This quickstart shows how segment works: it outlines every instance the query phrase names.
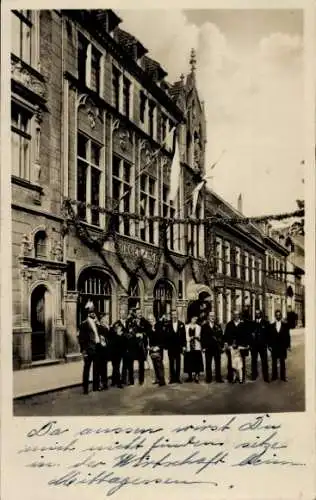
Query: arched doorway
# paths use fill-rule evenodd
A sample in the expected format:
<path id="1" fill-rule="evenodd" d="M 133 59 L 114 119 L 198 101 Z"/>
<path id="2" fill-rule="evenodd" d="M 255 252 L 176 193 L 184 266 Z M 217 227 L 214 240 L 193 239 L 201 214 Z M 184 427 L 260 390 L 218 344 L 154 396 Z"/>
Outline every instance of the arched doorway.
<path id="1" fill-rule="evenodd" d="M 171 313 L 172 306 L 173 302 L 173 288 L 171 284 L 166 280 L 162 279 L 157 282 L 154 289 L 154 297 L 153 312 L 156 319 L 159 319 L 162 315 Z"/>
<path id="2" fill-rule="evenodd" d="M 88 268 L 81 273 L 78 282 L 78 326 L 85 318 L 85 306 L 89 300 L 93 302 L 97 316 L 104 313 L 109 314 L 110 321 L 112 322 L 112 288 L 110 278 L 104 274 L 102 270 L 93 268 Z"/>
<path id="3" fill-rule="evenodd" d="M 34 362 L 43 360 L 47 358 L 49 354 L 50 343 L 51 339 L 52 319 L 52 315 L 50 309 L 49 293 L 45 285 L 38 285 L 33 291 L 31 297 L 31 326 L 32 330 L 31 339 L 31 343 L 32 361 Z"/>
<path id="4" fill-rule="evenodd" d="M 141 294 L 140 292 L 139 281 L 137 277 L 133 277 L 130 282 L 128 292 L 128 311 L 130 311 L 141 305 Z"/>

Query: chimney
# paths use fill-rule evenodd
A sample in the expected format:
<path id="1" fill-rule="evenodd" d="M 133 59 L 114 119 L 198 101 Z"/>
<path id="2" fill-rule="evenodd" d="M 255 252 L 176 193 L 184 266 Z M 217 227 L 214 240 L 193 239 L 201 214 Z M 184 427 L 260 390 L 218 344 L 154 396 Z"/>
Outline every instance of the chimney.
<path id="1" fill-rule="evenodd" d="M 238 211 L 241 213 L 243 212 L 243 203 L 242 194 L 240 193 L 238 197 L 237 206 Z"/>

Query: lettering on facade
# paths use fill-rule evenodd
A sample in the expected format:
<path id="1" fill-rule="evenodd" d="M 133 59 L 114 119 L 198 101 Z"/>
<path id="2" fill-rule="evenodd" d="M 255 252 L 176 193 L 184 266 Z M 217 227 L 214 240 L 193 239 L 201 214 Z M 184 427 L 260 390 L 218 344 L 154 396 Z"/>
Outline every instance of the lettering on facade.
<path id="1" fill-rule="evenodd" d="M 120 252 L 125 258 L 142 259 L 146 262 L 156 265 L 159 263 L 159 254 L 153 250 L 143 247 L 138 246 L 130 242 L 124 241 L 120 241 L 119 244 Z"/>

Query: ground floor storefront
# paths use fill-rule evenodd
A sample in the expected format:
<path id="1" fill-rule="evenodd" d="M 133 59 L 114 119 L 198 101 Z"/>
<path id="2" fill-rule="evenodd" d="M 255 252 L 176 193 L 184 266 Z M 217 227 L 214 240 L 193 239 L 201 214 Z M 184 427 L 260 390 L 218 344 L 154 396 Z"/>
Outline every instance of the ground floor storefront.
<path id="1" fill-rule="evenodd" d="M 58 261 L 24 257 L 20 258 L 21 273 L 14 279 L 14 299 L 16 307 L 23 312 L 16 318 L 13 330 L 13 359 L 14 369 L 18 369 L 67 361 L 74 361 L 80 356 L 77 338 L 79 324 L 85 316 L 85 305 L 92 300 L 98 315 L 108 313 L 111 324 L 117 320 L 122 309 L 129 310 L 140 307 L 144 316 L 154 315 L 156 319 L 176 308 L 180 320 L 187 321 L 188 308 L 210 296 L 211 291 L 203 282 L 200 262 L 186 262 L 185 257 L 175 255 L 171 263 L 166 260 L 156 247 L 143 245 L 124 237 L 117 246 L 111 241 L 104 244 L 104 251 L 100 254 L 82 243 L 73 231 L 69 231 L 64 242 L 64 257 Z"/>

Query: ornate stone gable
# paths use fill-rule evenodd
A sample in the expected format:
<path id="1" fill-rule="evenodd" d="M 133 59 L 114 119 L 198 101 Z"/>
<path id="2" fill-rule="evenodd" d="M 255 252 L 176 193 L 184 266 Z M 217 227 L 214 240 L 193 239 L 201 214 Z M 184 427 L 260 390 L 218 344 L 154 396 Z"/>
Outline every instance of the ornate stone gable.
<path id="1" fill-rule="evenodd" d="M 47 91 L 44 79 L 38 72 L 30 67 L 14 56 L 11 56 L 11 78 L 16 82 L 22 85 L 35 94 L 41 98 L 46 100 L 46 95 Z"/>

